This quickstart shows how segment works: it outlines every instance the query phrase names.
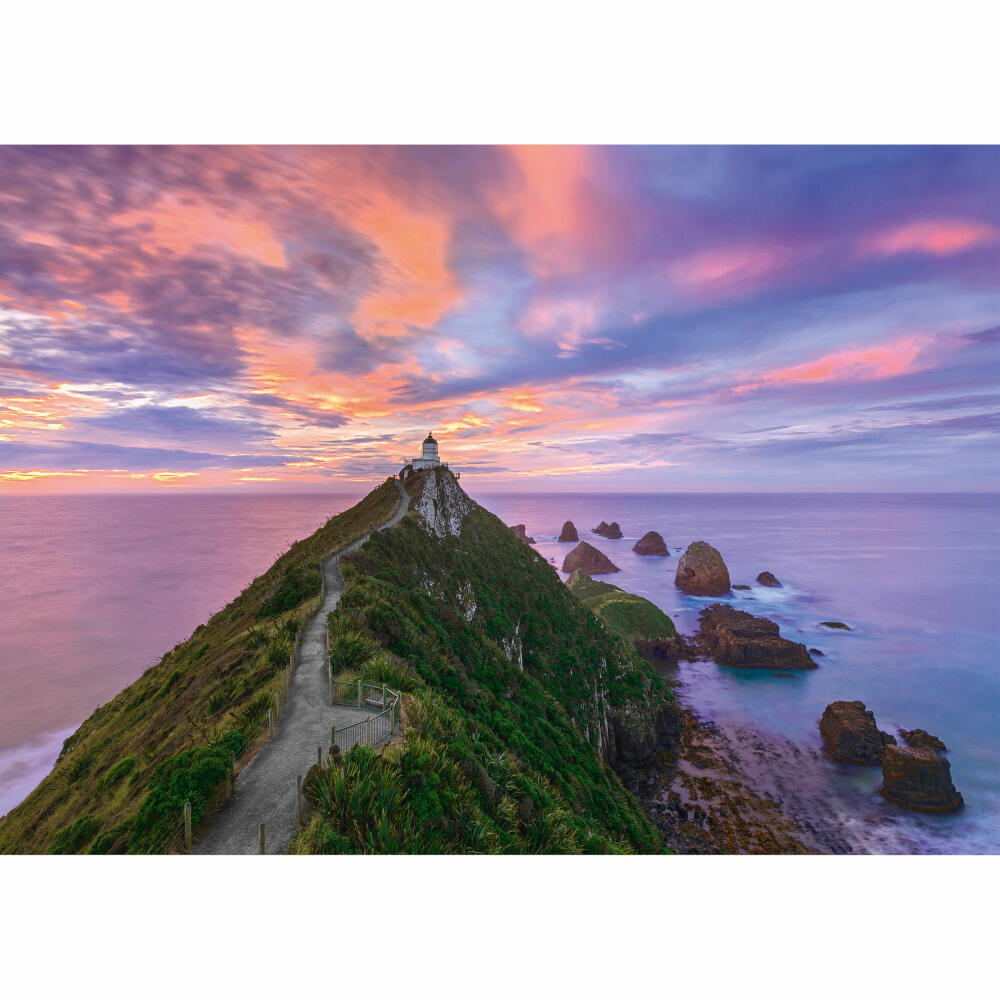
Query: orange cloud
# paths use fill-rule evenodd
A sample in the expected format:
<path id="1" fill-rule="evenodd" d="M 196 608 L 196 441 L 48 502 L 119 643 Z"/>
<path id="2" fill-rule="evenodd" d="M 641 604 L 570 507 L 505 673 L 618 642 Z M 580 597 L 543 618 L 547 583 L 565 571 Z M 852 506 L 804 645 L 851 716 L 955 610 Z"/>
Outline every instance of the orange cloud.
<path id="1" fill-rule="evenodd" d="M 862 245 L 862 252 L 870 255 L 887 256 L 906 253 L 921 253 L 937 256 L 950 256 L 996 240 L 998 236 L 997 230 L 988 224 L 964 220 L 924 220 L 907 224 L 881 233 L 867 239 Z"/>
<path id="2" fill-rule="evenodd" d="M 151 251 L 164 250 L 180 255 L 186 255 L 199 246 L 222 245 L 235 254 L 252 258 L 265 266 L 285 268 L 287 264 L 283 248 L 268 223 L 227 213 L 211 205 L 191 199 L 182 201 L 168 196 L 160 198 L 152 208 L 121 213 L 111 217 L 112 224 L 129 228 L 141 227 L 148 232 L 145 248 Z"/>
<path id="3" fill-rule="evenodd" d="M 452 232 L 450 217 L 418 209 L 384 192 L 373 192 L 366 202 L 351 213 L 350 224 L 374 243 L 383 261 L 380 287 L 361 301 L 354 315 L 359 334 L 367 339 L 404 335 L 410 326 L 432 327 L 446 312 L 461 300 L 461 292 L 447 262 Z"/>
<path id="4" fill-rule="evenodd" d="M 494 214 L 518 244 L 529 253 L 534 270 L 543 277 L 574 272 L 581 267 L 598 234 L 584 180 L 591 168 L 592 149 L 569 146 L 513 146 L 506 149 L 514 169 L 514 176 L 488 193 L 489 204 Z"/>
<path id="5" fill-rule="evenodd" d="M 869 348 L 844 350 L 827 355 L 815 361 L 763 373 L 747 383 L 734 387 L 735 392 L 744 393 L 770 385 L 777 385 L 845 380 L 869 380 L 897 376 L 917 370 L 916 362 L 919 355 L 935 338 L 927 336 L 912 336 Z"/>

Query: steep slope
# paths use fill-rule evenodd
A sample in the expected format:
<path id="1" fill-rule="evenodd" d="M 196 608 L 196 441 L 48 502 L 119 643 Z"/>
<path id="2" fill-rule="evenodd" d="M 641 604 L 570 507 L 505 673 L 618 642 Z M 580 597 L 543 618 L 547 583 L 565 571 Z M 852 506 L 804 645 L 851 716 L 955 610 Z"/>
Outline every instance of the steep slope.
<path id="1" fill-rule="evenodd" d="M 578 570 L 573 572 L 567 582 L 569 589 L 585 606 L 596 614 L 611 628 L 631 640 L 659 637 L 670 638 L 677 635 L 674 623 L 667 614 L 647 600 L 613 585 L 593 579 L 582 571 Z"/>
<path id="2" fill-rule="evenodd" d="M 191 800 L 195 830 L 227 794 L 233 753 L 238 767 L 247 762 L 266 734 L 268 709 L 281 694 L 297 631 L 319 605 L 321 559 L 391 518 L 400 499 L 395 483 L 390 478 L 351 509 L 329 520 L 310 537 L 294 544 L 264 574 L 109 703 L 98 708 L 66 742 L 54 769 L 26 799 L 0 822 L 0 852 L 153 852 L 176 840 L 183 803 Z"/>
<path id="3" fill-rule="evenodd" d="M 396 529 L 373 538 L 358 554 L 343 561 L 345 584 L 341 605 L 330 621 L 334 649 L 359 648 L 357 669 L 404 689 L 404 735 L 381 754 L 359 747 L 328 767 L 314 767 L 306 781 L 313 817 L 291 846 L 301 853 L 428 852 L 621 852 L 662 850 L 662 840 L 612 769 L 653 762 L 658 748 L 676 732 L 676 710 L 667 686 L 627 643 L 581 605 L 546 562 L 464 493 L 447 469 L 435 469 L 406 479 L 412 511 Z"/>

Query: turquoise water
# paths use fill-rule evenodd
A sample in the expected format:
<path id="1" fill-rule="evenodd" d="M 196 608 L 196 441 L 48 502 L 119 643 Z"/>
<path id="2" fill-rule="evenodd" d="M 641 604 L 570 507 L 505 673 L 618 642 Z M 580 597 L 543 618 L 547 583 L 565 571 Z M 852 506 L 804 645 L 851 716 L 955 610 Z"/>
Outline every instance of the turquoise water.
<path id="1" fill-rule="evenodd" d="M 572 545 L 555 542 L 564 519 L 573 520 L 581 536 L 605 552 L 622 571 L 604 578 L 659 605 L 685 633 L 695 630 L 698 610 L 714 599 L 688 598 L 672 585 L 678 555 L 691 541 L 703 538 L 721 550 L 734 583 L 751 584 L 751 592 L 735 592 L 729 603 L 778 622 L 784 635 L 824 651 L 817 670 L 789 677 L 700 663 L 680 665 L 677 675 L 683 695 L 700 714 L 733 730 L 754 729 L 806 751 L 801 759 L 760 755 L 758 766 L 765 783 L 804 783 L 806 801 L 825 801 L 859 849 L 890 852 L 1000 853 L 1000 497 L 989 495 L 759 495 L 474 495 L 508 523 L 525 523 L 540 552 L 559 566 Z M 826 704 L 836 699 L 861 699 L 873 710 L 882 729 L 923 727 L 948 744 L 953 780 L 967 802 L 962 813 L 944 818 L 911 813 L 886 804 L 876 792 L 882 778 L 878 768 L 853 768 L 817 760 L 809 751 L 820 749 L 817 722 Z M 630 548 L 650 529 L 660 531 L 672 551 L 669 559 L 636 556 Z M 625 538 L 613 542 L 588 533 L 601 520 L 620 522 Z M 782 589 L 763 588 L 754 581 L 762 570 L 771 570 L 783 584 Z M 833 632 L 819 625 L 822 620 L 846 621 L 852 632 Z"/>

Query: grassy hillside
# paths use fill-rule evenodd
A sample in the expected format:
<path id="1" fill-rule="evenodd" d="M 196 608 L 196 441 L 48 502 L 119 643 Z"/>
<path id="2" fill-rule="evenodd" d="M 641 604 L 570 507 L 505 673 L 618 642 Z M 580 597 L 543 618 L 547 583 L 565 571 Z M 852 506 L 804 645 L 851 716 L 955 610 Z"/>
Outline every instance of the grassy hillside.
<path id="1" fill-rule="evenodd" d="M 374 681 L 384 680 L 404 690 L 404 734 L 381 754 L 359 747 L 331 766 L 311 769 L 306 790 L 314 811 L 310 823 L 292 842 L 299 853 L 439 852 L 645 852 L 662 850 L 661 838 L 612 769 L 650 761 L 670 728 L 673 698 L 661 679 L 621 637 L 610 631 L 566 589 L 553 569 L 495 517 L 470 501 L 447 471 L 439 469 L 406 480 L 414 503 L 400 527 L 377 537 L 344 563 L 346 591 L 330 622 L 336 669 L 351 668 Z"/>
<path id="2" fill-rule="evenodd" d="M 671 638 L 678 634 L 670 617 L 649 601 L 605 582 L 595 580 L 585 573 L 578 570 L 571 574 L 567 584 L 572 593 L 589 609 L 599 616 L 608 626 L 630 640 L 657 637 Z"/>
<path id="3" fill-rule="evenodd" d="M 158 849 L 171 829 L 176 831 L 183 801 L 192 800 L 195 828 L 225 792 L 230 772 L 230 754 L 245 755 L 266 728 L 267 711 L 280 689 L 298 625 L 314 607 L 321 588 L 318 560 L 391 517 L 400 497 L 394 483 L 389 479 L 356 506 L 332 519 L 307 539 L 296 543 L 237 597 L 110 702 L 96 710 L 66 742 L 55 768 L 27 798 L 0 822 L 0 852 L 144 852 Z"/>

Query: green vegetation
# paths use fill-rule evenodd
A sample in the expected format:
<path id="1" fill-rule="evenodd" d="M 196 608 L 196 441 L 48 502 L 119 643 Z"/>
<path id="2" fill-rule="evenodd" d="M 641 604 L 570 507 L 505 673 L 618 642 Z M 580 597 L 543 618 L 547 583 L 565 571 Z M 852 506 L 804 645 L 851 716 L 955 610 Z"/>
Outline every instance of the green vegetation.
<path id="1" fill-rule="evenodd" d="M 340 608 L 330 618 L 334 670 L 348 670 L 404 690 L 404 734 L 379 755 L 366 748 L 351 749 L 341 764 L 311 770 L 306 791 L 315 811 L 309 825 L 293 839 L 292 850 L 300 853 L 629 852 L 662 850 L 661 838 L 601 755 L 611 722 L 648 733 L 655 710 L 671 699 L 668 688 L 623 639 L 608 631 L 563 585 L 554 571 L 496 518 L 464 498 L 469 507 L 460 537 L 429 534 L 412 511 L 394 531 L 375 537 L 357 554 L 341 561 L 346 585 Z M 406 484 L 415 500 L 428 482 L 440 488 L 448 472 L 416 473 Z"/>
<path id="2" fill-rule="evenodd" d="M 612 629 L 629 639 L 661 637 L 668 638 L 678 635 L 670 617 L 646 599 L 604 582 L 595 580 L 581 571 L 575 571 L 567 582 L 570 590 L 584 605 L 596 614 Z"/>
<path id="3" fill-rule="evenodd" d="M 387 520 L 395 510 L 400 496 L 393 481 L 389 479 L 351 509 L 327 521 L 312 536 L 295 543 L 237 597 L 111 701 L 96 710 L 66 742 L 54 769 L 26 799 L 0 822 L 0 853 L 44 853 L 59 849 L 96 853 L 148 849 L 162 823 L 182 820 L 175 798 L 183 786 L 210 802 L 215 753 L 208 753 L 185 779 L 176 775 L 194 767 L 189 757 L 181 768 L 176 759 L 193 748 L 205 753 L 236 737 L 241 745 L 264 729 L 268 707 L 281 687 L 297 626 L 312 613 L 319 591 L 319 560 Z M 169 764 L 170 780 L 164 785 L 163 764 Z"/>

